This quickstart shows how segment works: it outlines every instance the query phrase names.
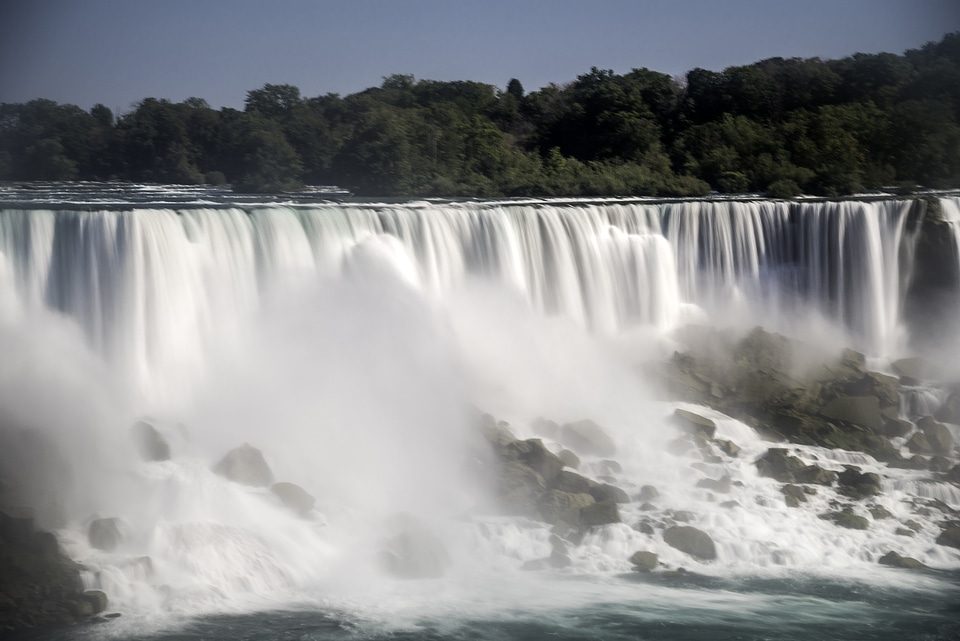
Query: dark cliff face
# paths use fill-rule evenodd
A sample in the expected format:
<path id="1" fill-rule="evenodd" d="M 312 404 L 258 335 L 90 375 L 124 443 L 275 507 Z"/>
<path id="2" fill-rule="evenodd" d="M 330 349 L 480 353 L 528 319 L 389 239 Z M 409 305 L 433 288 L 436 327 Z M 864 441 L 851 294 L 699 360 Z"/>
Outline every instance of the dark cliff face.
<path id="1" fill-rule="evenodd" d="M 950 339 L 960 308 L 960 257 L 953 228 L 941 218 L 938 198 L 927 201 L 918 199 L 915 205 L 921 213 L 919 233 L 916 241 L 914 269 L 909 282 L 905 301 L 904 318 L 909 327 L 914 347 L 921 351 L 936 349 Z"/>
<path id="2" fill-rule="evenodd" d="M 84 593 L 80 575 L 80 567 L 65 556 L 60 549 L 55 535 L 49 532 L 36 530 L 32 518 L 0 512 L 0 633 L 26 628 L 36 628 L 70 624 L 87 619 L 104 608 L 98 593 Z"/>

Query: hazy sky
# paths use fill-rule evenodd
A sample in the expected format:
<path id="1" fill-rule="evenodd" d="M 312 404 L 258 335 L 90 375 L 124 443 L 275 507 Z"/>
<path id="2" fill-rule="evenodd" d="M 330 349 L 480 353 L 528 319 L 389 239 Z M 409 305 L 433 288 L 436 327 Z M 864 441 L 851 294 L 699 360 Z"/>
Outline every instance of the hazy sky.
<path id="1" fill-rule="evenodd" d="M 88 108 L 99 101 L 120 112 L 147 96 L 180 101 L 191 96 L 205 98 L 213 107 L 242 107 L 246 92 L 268 83 L 297 85 L 306 97 L 335 92 L 345 95 L 380 84 L 383 76 L 401 72 L 434 80 L 476 80 L 504 88 L 511 77 L 519 78 L 528 92 L 550 83 L 566 83 L 594 66 L 623 73 L 640 66 L 678 76 L 695 67 L 718 70 L 775 56 L 837 58 L 860 52 L 901 52 L 960 29 L 960 0 L 213 0 L 0 0 L 0 102 L 22 102 L 39 97 Z"/>

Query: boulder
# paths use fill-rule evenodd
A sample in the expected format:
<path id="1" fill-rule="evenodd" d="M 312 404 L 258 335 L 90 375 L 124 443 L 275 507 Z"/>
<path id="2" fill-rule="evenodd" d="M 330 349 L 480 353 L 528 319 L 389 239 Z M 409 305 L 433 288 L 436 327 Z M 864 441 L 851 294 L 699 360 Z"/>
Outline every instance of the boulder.
<path id="1" fill-rule="evenodd" d="M 549 524 L 565 523 L 572 527 L 579 527 L 581 523 L 581 509 L 593 505 L 596 501 L 591 495 L 584 493 L 571 493 L 552 489 L 546 491 L 540 501 L 538 509 L 541 519 Z"/>
<path id="2" fill-rule="evenodd" d="M 937 455 L 930 458 L 928 462 L 928 469 L 934 472 L 947 472 L 951 467 L 951 461 L 943 456 Z"/>
<path id="3" fill-rule="evenodd" d="M 960 484 L 960 465 L 954 465 L 945 475 L 945 479 L 950 482 L 957 484 Z"/>
<path id="4" fill-rule="evenodd" d="M 214 466 L 213 471 L 217 474 L 235 482 L 256 487 L 267 487 L 273 482 L 273 474 L 265 460 L 261 451 L 246 443 L 240 447 L 232 450 L 218 463 Z"/>
<path id="5" fill-rule="evenodd" d="M 925 380 L 936 376 L 933 366 L 925 359 L 921 357 L 909 357 L 896 360 L 891 365 L 892 370 L 902 379 L 904 383 L 913 385 Z"/>
<path id="6" fill-rule="evenodd" d="M 560 430 L 560 440 L 572 449 L 582 454 L 603 457 L 613 457 L 616 453 L 616 445 L 603 428 L 591 420 L 587 419 L 563 425 Z"/>
<path id="7" fill-rule="evenodd" d="M 849 509 L 846 509 L 820 515 L 821 519 L 833 521 L 837 525 L 849 529 L 865 530 L 869 528 L 869 521 L 864 517 L 856 515 Z"/>
<path id="8" fill-rule="evenodd" d="M 893 514 L 888 510 L 882 506 L 874 506 L 869 509 L 871 515 L 874 520 L 881 520 L 891 518 L 893 517 Z"/>
<path id="9" fill-rule="evenodd" d="M 629 503 L 630 499 L 628 494 L 620 488 L 607 483 L 595 485 L 589 493 L 597 502 L 612 501 L 616 503 Z"/>
<path id="10" fill-rule="evenodd" d="M 91 614 L 98 614 L 106 610 L 108 603 L 107 595 L 103 591 L 97 590 L 86 590 L 82 596 L 85 601 L 90 604 Z"/>
<path id="11" fill-rule="evenodd" d="M 646 502 L 656 500 L 660 496 L 657 488 L 651 485 L 645 485 L 640 488 L 640 491 L 637 497 L 639 501 Z"/>
<path id="12" fill-rule="evenodd" d="M 720 451 L 728 456 L 732 458 L 737 456 L 741 450 L 739 446 L 731 441 L 718 439 L 714 441 Z"/>
<path id="13" fill-rule="evenodd" d="M 546 483 L 551 483 L 561 471 L 565 464 L 558 456 L 547 450 L 540 439 L 530 439 L 522 441 L 514 441 L 503 447 L 498 454 L 505 460 L 519 460 L 542 476 Z"/>
<path id="14" fill-rule="evenodd" d="M 132 427 L 132 435 L 139 454 L 144 461 L 152 462 L 159 461 L 165 461 L 170 459 L 170 448 L 168 443 L 158 431 L 150 424 L 144 421 L 139 421 Z"/>
<path id="15" fill-rule="evenodd" d="M 936 540 L 936 544 L 960 549 L 960 525 L 952 524 L 944 528 Z"/>
<path id="16" fill-rule="evenodd" d="M 917 569 L 926 567 L 923 563 L 912 557 L 904 557 L 893 551 L 890 551 L 879 559 L 880 564 L 892 567 L 910 569 Z"/>
<path id="17" fill-rule="evenodd" d="M 848 467 L 837 476 L 838 485 L 838 489 L 842 494 L 855 499 L 861 499 L 873 496 L 881 492 L 881 479 L 876 473 L 862 473 L 858 470 L 852 467 Z"/>
<path id="18" fill-rule="evenodd" d="M 913 425 L 908 421 L 897 418 L 889 419 L 884 423 L 884 433 L 889 438 L 898 438 L 906 436 L 913 429 Z"/>
<path id="19" fill-rule="evenodd" d="M 649 572 L 654 570 L 659 564 L 659 559 L 657 554 L 649 551 L 639 551 L 632 554 L 629 560 L 634 567 L 635 570 L 643 572 Z"/>
<path id="20" fill-rule="evenodd" d="M 716 430 L 716 424 L 713 420 L 694 412 L 682 409 L 676 409 L 673 415 L 673 422 L 686 432 L 694 435 L 700 434 L 709 439 L 714 437 Z"/>
<path id="21" fill-rule="evenodd" d="M 840 396 L 831 400 L 820 410 L 820 414 L 826 418 L 864 426 L 874 430 L 882 430 L 884 426 L 884 419 L 880 412 L 880 406 L 879 399 L 875 396 Z"/>
<path id="22" fill-rule="evenodd" d="M 729 493 L 731 489 L 731 479 L 729 476 L 725 476 L 718 480 L 710 478 L 699 479 L 696 484 L 696 487 L 704 488 L 717 493 Z"/>
<path id="23" fill-rule="evenodd" d="M 496 482 L 497 494 L 501 507 L 507 514 L 531 516 L 538 514 L 537 506 L 541 497 L 546 490 L 546 484 L 542 476 L 521 461 L 507 461 L 500 464 L 498 468 Z"/>
<path id="24" fill-rule="evenodd" d="M 800 503 L 807 502 L 806 492 L 799 486 L 791 484 L 786 484 L 781 488 L 781 492 L 784 494 L 785 502 L 788 507 L 799 507 Z"/>
<path id="25" fill-rule="evenodd" d="M 117 548 L 123 538 L 122 526 L 120 518 L 112 517 L 114 518 L 98 518 L 91 522 L 88 531 L 88 539 L 91 546 L 104 551 L 112 551 Z"/>
<path id="26" fill-rule="evenodd" d="M 815 465 L 807 465 L 797 458 L 788 454 L 786 449 L 780 448 L 770 448 L 756 463 L 759 475 L 773 478 L 778 481 L 788 483 L 809 483 L 825 485 L 829 485 L 836 479 L 836 473 L 819 467 Z"/>
<path id="27" fill-rule="evenodd" d="M 670 546 L 698 559 L 706 561 L 714 560 L 717 556 L 715 545 L 711 537 L 701 530 L 690 526 L 676 526 L 667 529 L 663 535 L 664 541 Z"/>
<path id="28" fill-rule="evenodd" d="M 394 536 L 387 541 L 380 555 L 383 570 L 396 578 L 409 579 L 438 578 L 443 576 L 451 564 L 451 559 L 445 545 L 436 535 L 421 527 L 413 527 Z"/>
<path id="29" fill-rule="evenodd" d="M 604 501 L 585 507 L 580 510 L 580 523 L 581 527 L 586 528 L 608 524 L 621 522 L 621 519 L 617 503 L 610 501 Z"/>
<path id="30" fill-rule="evenodd" d="M 599 484 L 579 474 L 565 470 L 562 470 L 557 476 L 551 485 L 555 489 L 565 492 L 576 493 L 590 493 Z"/>
<path id="31" fill-rule="evenodd" d="M 912 435 L 905 445 L 910 451 L 914 453 L 929 454 L 933 453 L 933 447 L 925 433 L 920 430 Z M 926 467 L 926 460 L 922 466 Z"/>
<path id="32" fill-rule="evenodd" d="M 935 412 L 934 416 L 937 420 L 953 424 L 960 424 L 960 388 L 952 392 L 942 406 Z"/>
<path id="33" fill-rule="evenodd" d="M 565 466 L 574 469 L 579 469 L 581 462 L 579 457 L 569 449 L 563 449 L 558 455 L 558 456 Z"/>
<path id="34" fill-rule="evenodd" d="M 278 482 L 271 486 L 271 492 L 277 496 L 285 506 L 301 516 L 303 516 L 310 512 L 314 506 L 315 502 L 315 498 L 298 485 L 287 482 Z"/>
<path id="35" fill-rule="evenodd" d="M 899 407 L 899 380 L 895 377 L 875 372 L 867 372 L 862 378 L 854 382 L 844 385 L 844 390 L 848 396 L 873 396 L 877 398 L 881 408 Z"/>
<path id="36" fill-rule="evenodd" d="M 917 421 L 917 426 L 923 433 L 926 437 L 931 449 L 931 453 L 943 455 L 950 455 L 954 445 L 952 434 L 946 426 L 929 416 L 924 416 Z"/>

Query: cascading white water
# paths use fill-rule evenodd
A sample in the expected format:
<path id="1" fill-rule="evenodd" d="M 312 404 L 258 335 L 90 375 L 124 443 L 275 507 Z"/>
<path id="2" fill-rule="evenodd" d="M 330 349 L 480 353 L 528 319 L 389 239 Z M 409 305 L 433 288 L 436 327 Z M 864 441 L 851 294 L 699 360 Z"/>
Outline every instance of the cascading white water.
<path id="1" fill-rule="evenodd" d="M 33 415 L 74 436 L 70 443 L 85 455 L 74 478 L 86 498 L 72 502 L 61 536 L 73 554 L 97 572 L 87 578 L 129 607 L 193 610 L 237 593 L 333 587 L 351 596 L 368 592 L 390 515 L 408 511 L 442 535 L 456 561 L 455 578 L 519 569 L 521 562 L 550 554 L 549 529 L 514 519 L 468 517 L 485 494 L 460 469 L 472 444 L 465 404 L 474 403 L 511 422 L 518 438 L 540 436 L 531 419 L 542 412 L 563 421 L 590 416 L 605 425 L 618 444 L 619 473 L 598 457 L 585 456 L 581 471 L 595 477 L 610 476 L 634 497 L 645 483 L 659 485 L 663 509 L 696 511 L 719 543 L 717 572 L 776 567 L 873 567 L 873 558 L 892 545 L 931 564 L 953 568 L 954 559 L 929 545 L 935 534 L 931 524 L 914 540 L 898 540 L 893 521 L 863 533 L 842 531 L 812 515 L 831 501 L 826 491 L 802 511 L 785 508 L 777 483 L 759 477 L 752 461 L 769 446 L 743 423 L 716 415 L 720 435 L 741 445 L 745 455 L 708 464 L 666 450 L 676 431 L 667 420 L 674 407 L 653 401 L 633 376 L 634 361 L 623 336 L 663 337 L 689 319 L 762 325 L 801 332 L 813 314 L 824 317 L 872 356 L 890 355 L 900 346 L 904 274 L 910 271 L 909 202 L 882 201 L 869 203 L 698 202 L 516 203 L 253 205 L 248 208 L 203 207 L 0 211 L 0 337 L 7 346 L 34 335 L 23 362 L 49 358 L 24 373 L 30 388 L 43 388 L 57 361 L 44 347 L 52 337 L 71 344 L 81 355 L 63 354 L 63 368 L 15 419 L 21 423 Z M 317 494 L 319 504 L 309 520 L 290 515 L 269 492 L 228 482 L 210 472 L 211 463 L 246 440 L 263 448 L 275 472 Z M 627 572 L 629 553 L 652 545 L 669 564 L 687 563 L 682 554 L 629 526 L 645 517 L 639 503 L 623 508 L 625 522 L 591 534 L 572 554 L 573 572 Z M 107 382 L 90 395 L 99 410 L 80 413 L 77 425 L 44 407 L 75 379 L 94 385 L 88 361 L 104 360 Z M 174 449 L 173 461 L 137 462 L 127 437 L 134 412 L 149 412 Z M 113 554 L 93 550 L 84 532 L 94 514 L 123 517 L 127 540 Z M 901 520 L 911 516 L 900 496 L 917 490 L 917 480 L 907 472 L 881 502 Z M 880 469 L 869 456 L 845 458 L 809 449 L 800 452 L 838 471 L 847 463 Z M 0 399 L 14 404 L 22 372 L 0 365 Z M 694 483 L 728 476 L 740 481 L 721 499 Z M 952 501 L 956 495 L 937 487 L 926 495 Z M 60 325 L 79 326 L 82 341 Z"/>
<path id="2" fill-rule="evenodd" d="M 260 207 L 251 210 L 198 208 L 114 211 L 4 211 L 0 223 L 0 247 L 12 273 L 17 299 L 27 305 L 41 302 L 77 320 L 95 349 L 125 368 L 147 394 L 163 393 L 165 380 L 182 380 L 203 369 L 202 344 L 215 334 L 222 338 L 272 285 L 338 274 L 350 249 L 381 233 L 398 237 L 415 267 L 418 282 L 428 294 L 439 296 L 471 275 L 487 278 L 517 290 L 536 311 L 568 317 L 603 334 L 649 325 L 662 332 L 677 325 L 687 304 L 703 308 L 714 318 L 738 314 L 774 327 L 800 310 L 811 307 L 846 329 L 857 346 L 877 356 L 893 352 L 901 341 L 900 310 L 903 301 L 901 246 L 912 241 L 904 230 L 910 202 L 790 204 L 781 202 L 691 202 L 661 205 L 631 203 L 572 205 L 537 204 Z"/>

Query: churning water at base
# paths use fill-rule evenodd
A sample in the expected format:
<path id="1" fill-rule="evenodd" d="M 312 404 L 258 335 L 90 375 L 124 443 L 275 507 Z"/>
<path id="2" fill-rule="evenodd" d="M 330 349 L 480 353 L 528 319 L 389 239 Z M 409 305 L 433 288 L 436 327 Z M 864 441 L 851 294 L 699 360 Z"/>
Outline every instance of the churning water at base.
<path id="1" fill-rule="evenodd" d="M 835 471 L 850 463 L 886 477 L 875 504 L 893 515 L 863 531 L 845 530 L 818 517 L 838 496 L 826 488 L 798 509 L 785 507 L 778 482 L 759 476 L 753 461 L 770 446 L 751 427 L 700 407 L 742 453 L 703 458 L 669 448 L 679 431 L 668 419 L 679 404 L 660 401 L 656 384 L 636 374 L 638 365 L 663 358 L 682 346 L 675 330 L 689 321 L 745 328 L 758 323 L 815 341 L 827 351 L 854 343 L 881 366 L 908 344 L 901 311 L 911 273 L 918 212 L 906 201 L 789 204 L 777 202 L 418 203 L 385 205 L 187 203 L 158 196 L 169 207 L 140 202 L 61 207 L 49 202 L 0 211 L 0 422 L 5 448 L 0 463 L 31 480 L 26 497 L 72 557 L 84 564 L 87 585 L 105 590 L 122 616 L 108 623 L 48 633 L 47 638 L 239 639 L 639 638 L 644 639 L 947 639 L 957 637 L 959 556 L 936 543 L 937 524 L 917 516 L 910 500 L 921 496 L 960 509 L 960 489 L 948 483 L 930 483 L 914 470 L 891 470 L 867 455 L 798 446 L 796 456 Z M 522 569 L 552 553 L 550 526 L 496 512 L 476 424 L 476 407 L 508 422 L 517 438 L 540 438 L 556 452 L 563 444 L 537 418 L 566 422 L 589 418 L 604 426 L 616 446 L 616 455 L 581 454 L 580 473 L 621 486 L 635 500 L 620 507 L 624 522 L 595 529 L 569 551 L 570 567 L 539 572 Z M 317 498 L 305 515 L 294 514 L 269 489 L 230 482 L 210 469 L 225 453 L 247 441 L 262 450 L 277 480 L 296 483 Z M 440 541 L 448 556 L 443 577 L 402 580 L 384 573 L 383 552 L 411 527 Z M 714 537 L 718 559 L 698 562 L 636 526 L 646 519 L 682 518 Z M 145 415 L 171 446 L 171 460 L 144 463 L 130 438 L 130 426 Z M 97 517 L 118 517 L 123 540 L 109 552 L 91 545 L 87 531 Z M 891 549 L 933 568 L 915 573 L 878 566 L 876 559 Z M 640 549 L 658 553 L 667 573 L 633 574 L 629 556 Z M 910 404 L 933 412 L 945 394 L 919 390 Z M 647 484 L 660 489 L 653 509 L 636 499 Z M 705 479 L 730 482 L 722 494 L 697 485 Z M 418 550 L 420 569 L 434 567 L 430 550 Z M 917 520 L 912 536 L 897 534 L 900 521 Z"/>

